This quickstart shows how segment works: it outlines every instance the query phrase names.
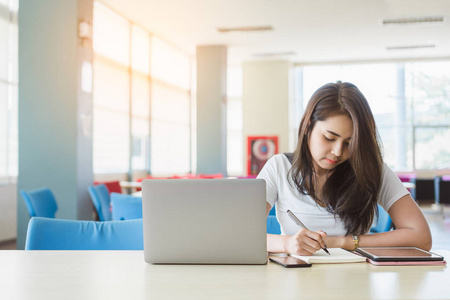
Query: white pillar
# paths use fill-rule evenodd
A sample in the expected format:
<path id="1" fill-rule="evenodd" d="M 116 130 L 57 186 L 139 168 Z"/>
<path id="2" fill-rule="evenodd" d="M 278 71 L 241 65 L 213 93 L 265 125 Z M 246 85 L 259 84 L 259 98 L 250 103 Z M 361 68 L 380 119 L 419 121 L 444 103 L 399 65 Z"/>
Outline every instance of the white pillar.
<path id="1" fill-rule="evenodd" d="M 225 177 L 227 174 L 227 105 L 226 101 L 227 87 L 226 83 L 227 73 L 227 48 L 224 46 L 197 46 L 197 113 L 197 173 L 222 173 Z"/>
<path id="2" fill-rule="evenodd" d="M 278 136 L 278 152 L 280 153 L 292 151 L 289 146 L 289 122 L 290 118 L 289 107 L 289 103 L 291 99 L 290 82 L 291 63 L 287 61 L 256 61 L 243 63 L 243 116 L 244 170 L 247 171 L 247 140 L 248 136 Z"/>
<path id="3" fill-rule="evenodd" d="M 57 218 L 72 219 L 92 219 L 92 204 L 86 188 L 93 182 L 92 161 L 92 93 L 89 89 L 92 83 L 91 69 L 92 63 L 92 39 L 82 40 L 79 36 L 79 23 L 83 21 L 92 26 L 93 14 L 93 0 L 67 0 L 63 1 L 45 0 L 21 0 L 19 12 L 19 157 L 18 191 L 49 187 L 54 193 L 58 205 Z M 24 201 L 18 193 L 17 227 L 18 229 L 17 244 L 19 250 L 24 248 L 26 233 L 29 217 Z"/>

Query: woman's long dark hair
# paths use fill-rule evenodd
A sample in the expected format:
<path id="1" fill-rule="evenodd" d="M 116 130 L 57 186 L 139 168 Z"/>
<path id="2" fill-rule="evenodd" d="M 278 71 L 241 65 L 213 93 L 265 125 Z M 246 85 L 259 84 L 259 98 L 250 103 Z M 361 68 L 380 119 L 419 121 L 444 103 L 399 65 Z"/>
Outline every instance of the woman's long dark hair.
<path id="1" fill-rule="evenodd" d="M 354 84 L 339 81 L 335 83 L 329 83 L 319 88 L 312 96 L 307 106 L 299 127 L 297 147 L 293 156 L 292 166 L 288 175 L 292 177 L 298 191 L 303 194 L 309 195 L 318 201 L 315 183 L 316 176 L 308 143 L 311 132 L 317 121 L 324 121 L 331 116 L 346 115 L 353 121 L 353 132 L 349 149 L 349 159 L 336 167 L 329 178 L 325 182 L 321 196 L 320 203 L 326 205 L 328 211 L 340 217 L 343 222 L 348 234 L 362 234 L 367 233 L 371 226 L 374 216 L 377 211 L 377 199 L 381 183 L 382 167 L 382 161 L 381 148 L 374 118 L 368 103 L 364 96 Z"/>

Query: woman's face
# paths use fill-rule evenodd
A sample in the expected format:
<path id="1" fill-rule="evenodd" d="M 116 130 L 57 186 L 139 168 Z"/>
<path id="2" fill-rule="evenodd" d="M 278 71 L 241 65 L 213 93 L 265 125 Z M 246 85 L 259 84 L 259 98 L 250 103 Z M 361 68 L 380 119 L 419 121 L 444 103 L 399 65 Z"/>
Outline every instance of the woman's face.
<path id="1" fill-rule="evenodd" d="M 316 172 L 321 175 L 335 168 L 340 164 L 346 161 L 349 157 L 349 145 L 353 132 L 353 124 L 351 119 L 345 115 L 338 115 L 327 118 L 325 121 L 317 121 L 314 126 L 311 132 L 308 144 L 311 154 Z"/>

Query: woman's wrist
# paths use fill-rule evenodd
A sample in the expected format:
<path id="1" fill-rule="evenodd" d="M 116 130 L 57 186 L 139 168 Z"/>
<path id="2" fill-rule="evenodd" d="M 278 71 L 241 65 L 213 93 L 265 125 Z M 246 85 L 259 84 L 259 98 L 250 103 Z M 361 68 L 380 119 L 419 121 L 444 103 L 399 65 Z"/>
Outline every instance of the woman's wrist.
<path id="1" fill-rule="evenodd" d="M 280 235 L 284 238 L 282 238 L 282 243 L 283 253 L 289 253 L 288 249 L 289 239 L 292 237 L 289 235 Z"/>
<path id="2" fill-rule="evenodd" d="M 340 236 L 338 237 L 326 237 L 325 240 L 326 245 L 327 243 L 328 248 L 341 248 L 349 250 L 353 250 L 353 243 L 352 236 Z"/>

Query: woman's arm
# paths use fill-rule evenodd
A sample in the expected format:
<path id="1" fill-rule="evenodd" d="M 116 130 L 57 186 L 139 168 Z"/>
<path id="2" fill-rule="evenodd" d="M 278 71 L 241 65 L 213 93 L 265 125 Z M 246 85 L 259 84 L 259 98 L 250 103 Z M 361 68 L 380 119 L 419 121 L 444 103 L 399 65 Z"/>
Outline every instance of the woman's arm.
<path id="1" fill-rule="evenodd" d="M 422 212 L 410 195 L 405 195 L 394 203 L 391 207 L 388 212 L 396 228 L 395 230 L 386 232 L 359 236 L 359 246 L 364 247 L 403 246 L 417 247 L 426 250 L 430 250 L 432 246 L 432 239 L 430 230 L 427 222 Z M 350 250 L 354 249 L 353 241 L 350 235 L 345 237 L 329 237 L 324 239 L 329 247 L 341 247 Z"/>
<path id="2" fill-rule="evenodd" d="M 268 252 L 279 253 L 289 253 L 301 255 L 310 255 L 321 249 L 326 247 L 323 239 L 327 234 L 323 232 L 315 232 L 304 229 L 300 229 L 296 234 L 291 236 L 287 235 L 267 234 L 267 248 Z M 271 210 L 270 204 L 266 203 L 266 218 Z"/>

